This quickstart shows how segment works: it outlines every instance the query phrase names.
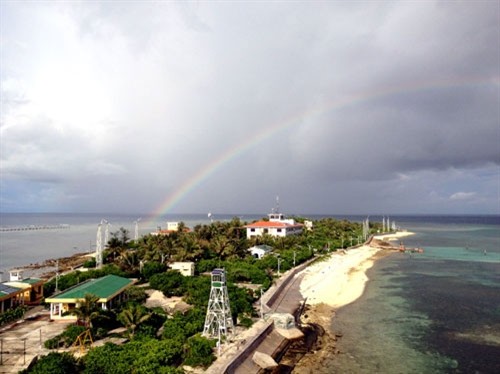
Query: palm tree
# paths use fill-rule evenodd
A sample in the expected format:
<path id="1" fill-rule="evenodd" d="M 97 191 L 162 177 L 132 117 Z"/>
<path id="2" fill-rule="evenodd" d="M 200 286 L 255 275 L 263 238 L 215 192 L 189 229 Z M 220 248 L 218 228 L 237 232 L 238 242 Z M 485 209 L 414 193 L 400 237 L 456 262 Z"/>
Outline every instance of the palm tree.
<path id="1" fill-rule="evenodd" d="M 155 236 L 151 236 L 147 238 L 149 239 L 141 245 L 141 249 L 143 249 L 145 253 L 145 260 L 161 262 L 165 251 L 165 242 L 166 236 L 160 235 Z"/>
<path id="2" fill-rule="evenodd" d="M 211 241 L 211 247 L 213 251 L 219 258 L 224 257 L 227 248 L 230 244 L 230 242 L 227 237 L 220 235 L 222 236 L 218 236 Z"/>
<path id="3" fill-rule="evenodd" d="M 129 304 L 126 308 L 121 311 L 118 316 L 118 320 L 127 328 L 129 335 L 130 339 L 132 339 L 134 335 L 136 330 L 140 324 L 148 320 L 152 316 L 145 308 L 140 305 L 136 304 Z"/>
<path id="4" fill-rule="evenodd" d="M 137 251 L 130 251 L 123 254 L 120 259 L 120 263 L 119 265 L 122 270 L 130 272 L 137 271 L 135 270 L 139 269 L 140 263 L 140 256 L 139 256 Z"/>
<path id="5" fill-rule="evenodd" d="M 175 256 L 174 254 L 174 259 L 178 261 L 194 261 L 202 257 L 203 251 L 199 243 L 196 239 L 194 235 L 185 234 L 179 238 L 178 246 Z"/>
<path id="6" fill-rule="evenodd" d="M 78 307 L 68 312 L 68 314 L 72 314 L 77 316 L 77 321 L 83 321 L 84 325 L 89 328 L 92 328 L 92 320 L 99 316 L 101 310 L 98 304 L 99 296 L 94 295 L 89 293 L 84 295 L 84 299 L 80 301 Z"/>

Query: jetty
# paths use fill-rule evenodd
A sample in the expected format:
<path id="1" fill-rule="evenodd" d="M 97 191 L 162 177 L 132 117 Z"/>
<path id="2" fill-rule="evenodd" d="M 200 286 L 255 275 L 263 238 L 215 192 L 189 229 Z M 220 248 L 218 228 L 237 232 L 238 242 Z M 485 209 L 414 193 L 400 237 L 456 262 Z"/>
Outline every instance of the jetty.
<path id="1" fill-rule="evenodd" d="M 66 229 L 70 229 L 70 225 L 68 224 L 58 224 L 56 225 L 35 225 L 13 226 L 8 226 L 0 227 L 0 232 L 26 231 L 43 230 L 53 230 Z"/>

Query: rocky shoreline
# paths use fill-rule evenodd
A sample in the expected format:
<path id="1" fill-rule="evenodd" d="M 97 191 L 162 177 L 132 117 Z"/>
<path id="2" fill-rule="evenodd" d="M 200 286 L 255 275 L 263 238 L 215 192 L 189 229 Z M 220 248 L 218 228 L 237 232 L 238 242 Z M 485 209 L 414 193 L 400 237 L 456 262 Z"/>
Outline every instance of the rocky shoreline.
<path id="1" fill-rule="evenodd" d="M 23 269 L 27 276 L 47 280 L 55 276 L 58 271 L 60 274 L 74 270 L 82 266 L 93 255 L 88 253 L 78 253 L 71 256 L 54 259 L 48 259 L 41 262 L 31 264 L 18 267 L 18 269 Z"/>

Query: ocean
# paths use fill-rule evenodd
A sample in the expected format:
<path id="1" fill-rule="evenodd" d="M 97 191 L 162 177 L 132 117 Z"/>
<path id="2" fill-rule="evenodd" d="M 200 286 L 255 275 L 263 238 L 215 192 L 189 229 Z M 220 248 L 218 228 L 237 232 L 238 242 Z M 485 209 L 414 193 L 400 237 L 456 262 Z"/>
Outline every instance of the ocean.
<path id="1" fill-rule="evenodd" d="M 362 297 L 353 303 L 338 310 L 330 328 L 331 332 L 344 334 L 337 343 L 340 354 L 330 358 L 327 364 L 314 369 L 320 373 L 500 373 L 500 217 L 486 216 L 475 217 L 439 216 L 399 217 L 399 225 L 417 234 L 403 239 L 407 247 L 423 247 L 425 252 L 421 254 L 392 254 L 378 261 L 368 272 L 369 281 Z"/>
<path id="2" fill-rule="evenodd" d="M 500 216 L 393 216 L 399 226 L 417 234 L 403 239 L 407 247 L 424 247 L 424 254 L 393 254 L 379 260 L 368 272 L 369 281 L 362 297 L 353 303 L 338 310 L 331 326 L 327 327 L 334 333 L 343 333 L 336 346 L 343 353 L 331 357 L 327 363 L 310 370 L 320 373 L 500 373 Z M 0 228 L 65 224 L 70 228 L 17 231 L 0 231 L 0 271 L 5 273 L 8 269 L 53 258 L 63 257 L 78 253 L 94 251 L 98 224 L 104 219 L 111 223 L 110 232 L 118 231 L 122 226 L 134 237 L 135 223 L 142 215 L 92 214 L 2 214 L 0 216 Z M 167 221 L 184 221 L 188 227 L 210 223 L 209 216 L 200 215 L 170 215 L 159 218 L 143 216 L 139 221 L 139 234 L 143 235 L 165 226 Z M 243 221 L 251 221 L 265 215 L 230 215 L 213 215 L 211 219 L 225 221 L 237 216 Z M 330 216 L 360 222 L 366 216 Z M 370 216 L 371 221 L 381 221 L 382 217 Z M 313 220 L 324 216 L 307 216 Z"/>

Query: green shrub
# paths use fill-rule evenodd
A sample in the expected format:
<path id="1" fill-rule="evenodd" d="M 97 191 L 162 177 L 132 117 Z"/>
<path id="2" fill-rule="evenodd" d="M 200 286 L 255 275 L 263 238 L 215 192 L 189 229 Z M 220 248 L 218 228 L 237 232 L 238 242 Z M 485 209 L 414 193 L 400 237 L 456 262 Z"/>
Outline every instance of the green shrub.
<path id="1" fill-rule="evenodd" d="M 168 271 L 170 272 L 156 274 L 152 275 L 150 279 L 150 287 L 154 289 L 162 291 L 164 295 L 168 297 L 175 296 L 182 296 L 185 290 L 184 283 L 185 285 L 185 277 L 177 271 Z"/>
<path id="2" fill-rule="evenodd" d="M 189 338 L 186 343 L 185 347 L 184 360 L 184 364 L 191 366 L 197 366 L 208 367 L 215 359 L 213 352 L 213 348 L 216 344 L 215 340 L 209 340 L 198 334 Z"/>
<path id="3" fill-rule="evenodd" d="M 73 325 L 69 325 L 63 333 L 62 336 L 64 343 L 65 347 L 69 347 L 74 344 L 78 337 L 80 335 L 85 332 L 86 328 L 83 326 Z"/>
<path id="4" fill-rule="evenodd" d="M 253 324 L 254 323 L 252 319 L 246 316 L 242 316 L 239 320 L 239 325 L 242 326 L 246 328 L 250 328 Z"/>
<path id="5" fill-rule="evenodd" d="M 0 326 L 9 323 L 23 318 L 25 314 L 28 309 L 26 306 L 22 305 L 13 309 L 9 309 L 4 312 L 0 315 Z"/>
<path id="6" fill-rule="evenodd" d="M 47 349 L 55 349 L 59 348 L 62 344 L 62 340 L 60 339 L 60 335 L 57 336 L 52 338 L 45 341 L 44 343 L 44 347 Z"/>
<path id="7" fill-rule="evenodd" d="M 87 329 L 83 326 L 73 325 L 69 325 L 62 333 L 52 338 L 45 341 L 43 346 L 48 349 L 55 349 L 63 347 L 69 347 L 73 345 L 79 335 L 83 333 Z"/>
<path id="8" fill-rule="evenodd" d="M 95 258 L 91 258 L 93 259 L 90 259 L 84 262 L 83 267 L 86 268 L 95 268 L 96 266 L 96 262 Z"/>
<path id="9" fill-rule="evenodd" d="M 77 360 L 75 358 L 72 354 L 66 352 L 60 353 L 56 352 L 52 352 L 47 355 L 43 356 L 35 363 L 31 369 L 25 369 L 19 373 L 26 374 L 49 374 L 63 374 L 76 373 L 80 372 Z"/>
<path id="10" fill-rule="evenodd" d="M 145 280 L 149 280 L 151 276 L 155 275 L 156 274 L 164 273 L 166 271 L 166 267 L 163 263 L 152 261 L 145 263 L 142 272 L 142 276 L 143 276 Z"/>

